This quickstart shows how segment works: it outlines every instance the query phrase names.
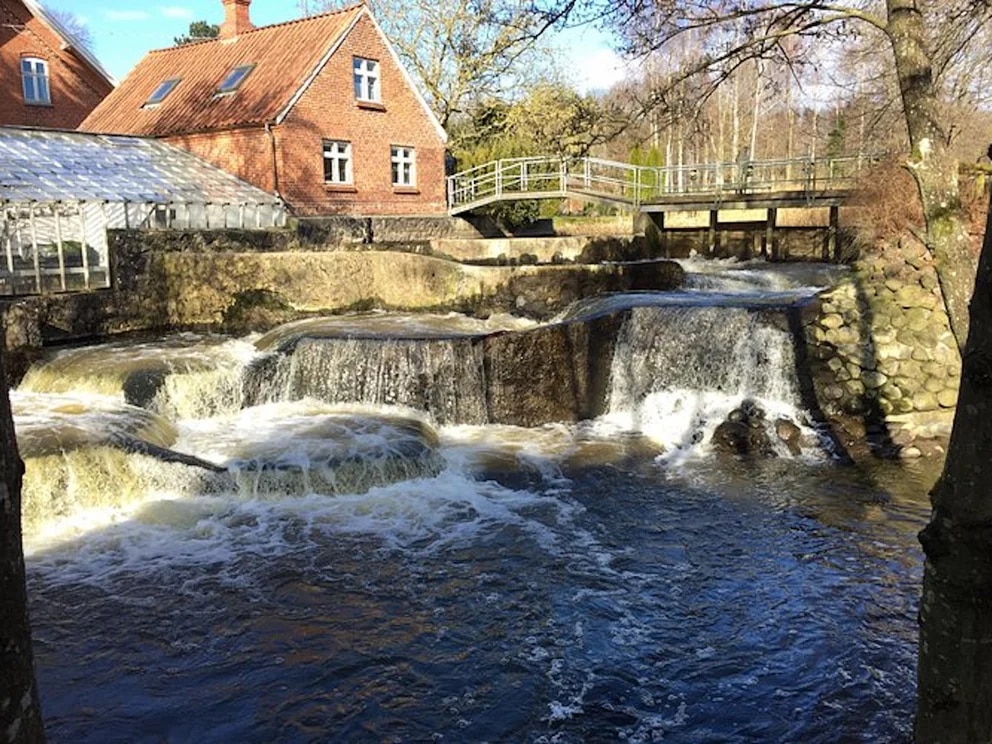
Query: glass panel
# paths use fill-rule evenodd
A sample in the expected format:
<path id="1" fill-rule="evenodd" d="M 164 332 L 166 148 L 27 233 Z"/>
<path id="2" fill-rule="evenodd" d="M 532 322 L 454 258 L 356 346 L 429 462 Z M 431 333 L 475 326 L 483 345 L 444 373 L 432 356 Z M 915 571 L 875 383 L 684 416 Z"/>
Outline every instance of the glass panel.
<path id="1" fill-rule="evenodd" d="M 151 105 L 159 103 L 165 99 L 172 91 L 180 81 L 180 78 L 174 78 L 163 81 L 153 92 L 144 105 Z"/>
<path id="2" fill-rule="evenodd" d="M 48 81 L 48 69 L 47 64 L 44 60 L 33 58 L 22 58 L 20 64 L 22 79 L 22 90 L 25 102 L 36 104 L 50 104 L 50 97 Z"/>
<path id="3" fill-rule="evenodd" d="M 355 57 L 353 61 L 354 83 L 355 95 L 358 100 L 369 101 L 378 101 L 380 97 L 378 82 L 378 61 Z"/>
<path id="4" fill-rule="evenodd" d="M 324 141 L 324 168 L 325 182 L 341 184 L 351 183 L 350 161 L 351 157 L 351 144 L 346 142 Z"/>
<path id="5" fill-rule="evenodd" d="M 222 93 L 231 92 L 237 89 L 254 67 L 254 64 L 237 66 L 230 72 L 218 88 L 218 93 Z"/>

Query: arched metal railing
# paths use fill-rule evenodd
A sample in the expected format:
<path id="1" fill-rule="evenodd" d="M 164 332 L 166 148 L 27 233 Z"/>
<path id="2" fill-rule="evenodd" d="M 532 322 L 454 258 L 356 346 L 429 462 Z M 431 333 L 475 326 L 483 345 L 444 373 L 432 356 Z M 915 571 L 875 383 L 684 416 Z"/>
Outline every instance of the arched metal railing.
<path id="1" fill-rule="evenodd" d="M 612 202 L 637 210 L 646 206 L 680 198 L 712 199 L 714 203 L 730 196 L 783 193 L 813 194 L 851 189 L 862 168 L 878 157 L 854 156 L 723 162 L 691 165 L 646 166 L 589 157 L 566 158 L 542 156 L 496 160 L 452 175 L 447 178 L 448 205 L 452 215 L 499 201 L 551 198 L 574 198 Z"/>

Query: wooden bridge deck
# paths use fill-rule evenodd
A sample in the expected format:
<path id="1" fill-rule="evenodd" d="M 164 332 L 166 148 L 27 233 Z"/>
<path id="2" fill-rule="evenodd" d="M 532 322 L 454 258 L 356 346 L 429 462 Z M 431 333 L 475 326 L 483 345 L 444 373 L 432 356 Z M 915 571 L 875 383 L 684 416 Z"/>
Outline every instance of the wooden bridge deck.
<path id="1" fill-rule="evenodd" d="M 586 157 L 570 158 L 535 157 L 498 160 L 449 176 L 447 182 L 449 212 L 454 215 L 496 202 L 514 200 L 571 198 L 617 205 L 639 212 L 656 212 L 825 206 L 837 206 L 849 195 L 862 168 L 874 159 L 864 155 L 817 159 L 807 158 L 653 167 Z"/>

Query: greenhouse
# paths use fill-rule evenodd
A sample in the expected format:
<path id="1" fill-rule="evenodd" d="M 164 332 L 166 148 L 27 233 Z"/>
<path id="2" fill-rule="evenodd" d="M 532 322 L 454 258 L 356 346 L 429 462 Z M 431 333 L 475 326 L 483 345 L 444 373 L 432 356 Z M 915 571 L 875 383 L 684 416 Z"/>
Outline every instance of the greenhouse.
<path id="1" fill-rule="evenodd" d="M 130 136 L 0 127 L 0 295 L 24 294 L 102 288 L 111 285 L 107 229 L 257 229 L 285 225 L 286 207 L 278 198 L 219 169 L 185 151 L 157 140 Z"/>

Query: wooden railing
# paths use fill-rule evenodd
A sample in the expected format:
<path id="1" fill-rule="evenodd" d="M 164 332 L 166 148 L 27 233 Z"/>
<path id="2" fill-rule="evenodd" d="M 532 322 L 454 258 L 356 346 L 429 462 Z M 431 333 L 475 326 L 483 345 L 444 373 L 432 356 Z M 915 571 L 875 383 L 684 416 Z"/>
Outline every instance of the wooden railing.
<path id="1" fill-rule="evenodd" d="M 727 196 L 778 193 L 812 194 L 849 190 L 864 165 L 877 159 L 869 156 L 846 156 L 820 159 L 802 158 L 758 161 L 742 161 L 676 166 L 642 166 L 590 157 L 573 158 L 535 157 L 496 160 L 449 176 L 447 180 L 448 206 L 453 215 L 498 201 L 549 198 L 578 198 L 619 203 L 635 209 L 677 198 L 692 197 L 710 198 L 716 202 Z"/>

